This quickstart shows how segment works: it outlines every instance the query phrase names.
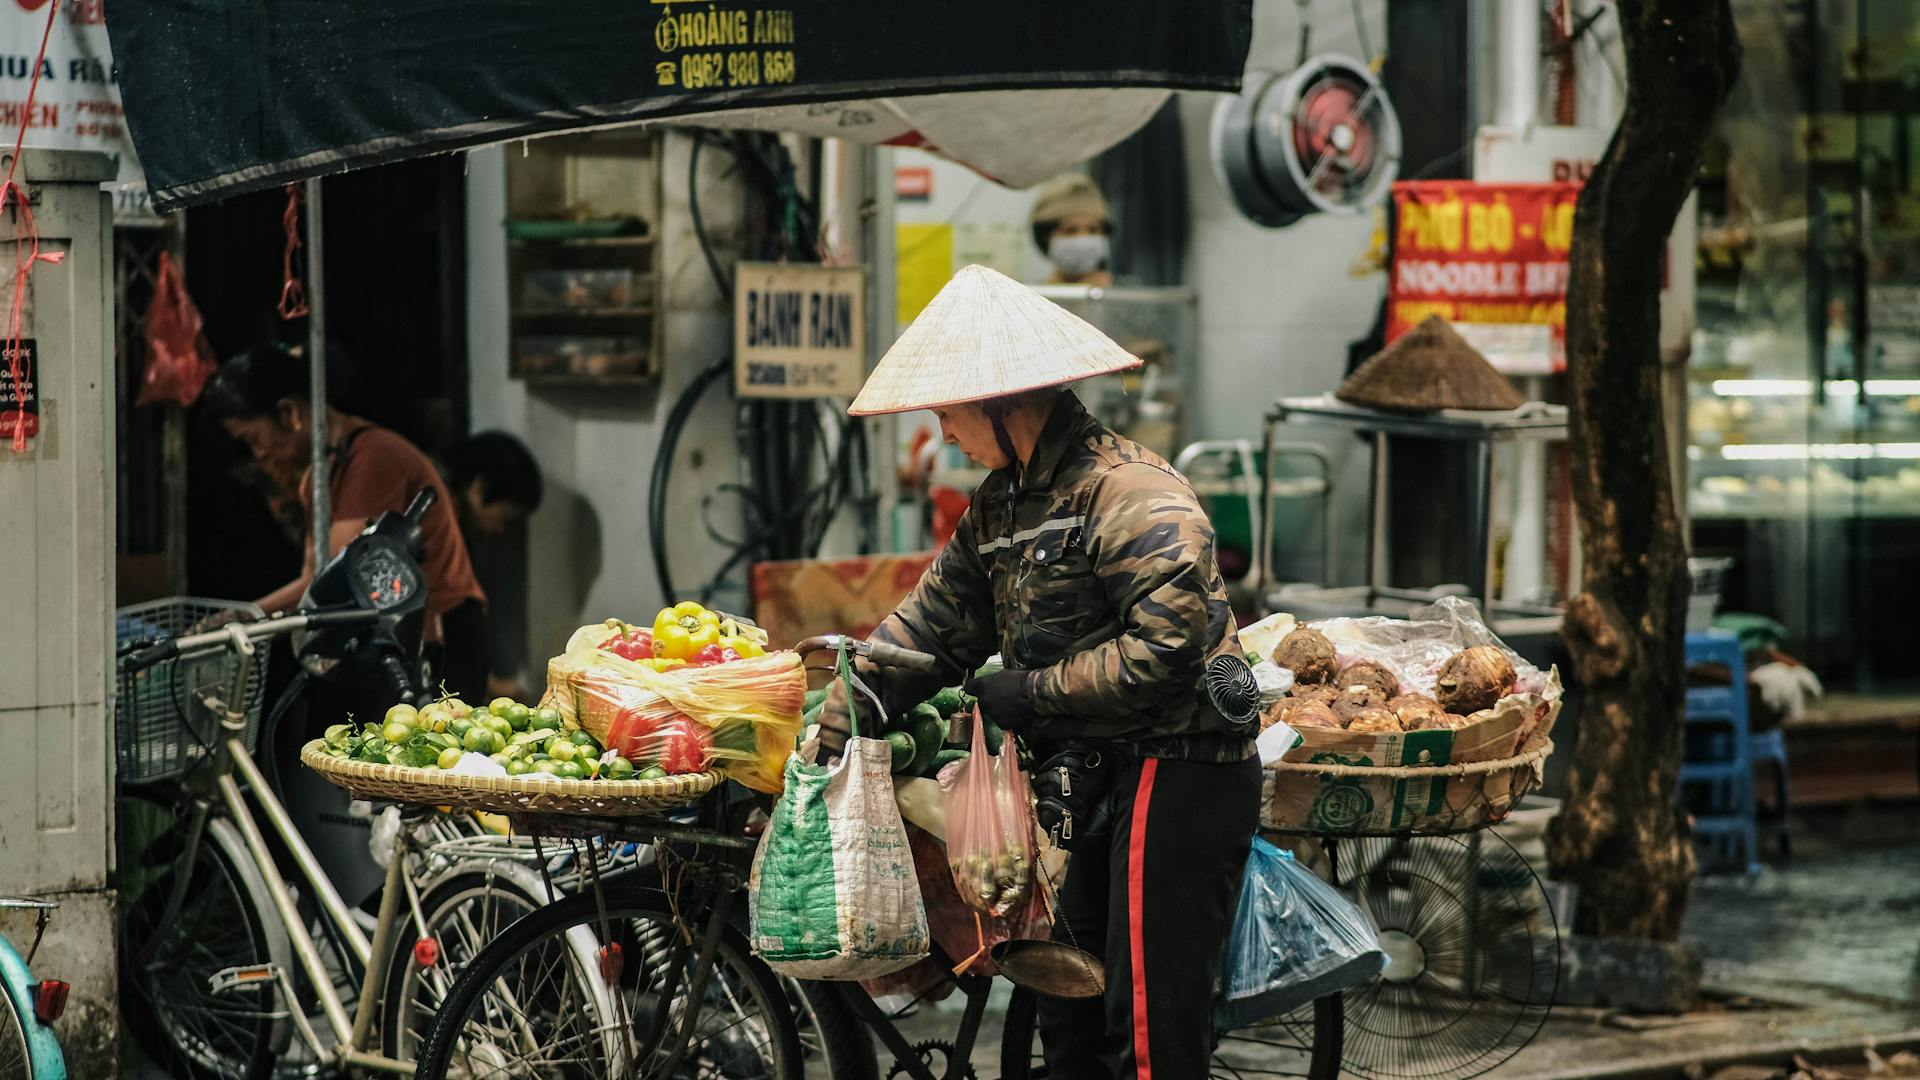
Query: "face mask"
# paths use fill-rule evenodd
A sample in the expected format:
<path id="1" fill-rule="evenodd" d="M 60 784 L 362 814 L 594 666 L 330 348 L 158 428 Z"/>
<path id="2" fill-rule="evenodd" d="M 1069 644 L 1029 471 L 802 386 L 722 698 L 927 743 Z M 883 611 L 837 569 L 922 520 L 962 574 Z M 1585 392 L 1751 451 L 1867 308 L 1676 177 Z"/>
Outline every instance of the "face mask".
<path id="1" fill-rule="evenodd" d="M 1078 277 L 1094 272 L 1107 263 L 1110 253 L 1109 238 L 1104 235 L 1095 234 L 1053 238 L 1049 243 L 1048 256 L 1065 277 Z"/>

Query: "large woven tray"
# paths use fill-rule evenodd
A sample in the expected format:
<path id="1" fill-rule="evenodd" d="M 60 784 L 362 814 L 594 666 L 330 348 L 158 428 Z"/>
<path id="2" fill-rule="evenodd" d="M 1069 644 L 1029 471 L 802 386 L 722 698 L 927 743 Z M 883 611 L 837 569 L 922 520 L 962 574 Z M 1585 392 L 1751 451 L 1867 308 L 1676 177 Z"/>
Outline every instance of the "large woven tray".
<path id="1" fill-rule="evenodd" d="M 340 759 L 326 753 L 322 740 L 311 741 L 302 748 L 301 761 L 359 798 L 506 813 L 526 811 L 608 817 L 641 816 L 690 803 L 719 784 L 719 775 L 712 772 L 648 780 L 592 780 L 504 778 L 458 776 L 436 769 L 402 767 Z"/>
<path id="2" fill-rule="evenodd" d="M 1276 832 L 1327 836 L 1442 834 L 1466 832 L 1496 823 L 1541 781 L 1542 763 L 1554 748 L 1551 740 L 1539 736 L 1523 753 L 1502 759 L 1438 766 L 1361 766 L 1324 762 L 1275 762 L 1267 767 L 1261 814 L 1263 828 Z"/>

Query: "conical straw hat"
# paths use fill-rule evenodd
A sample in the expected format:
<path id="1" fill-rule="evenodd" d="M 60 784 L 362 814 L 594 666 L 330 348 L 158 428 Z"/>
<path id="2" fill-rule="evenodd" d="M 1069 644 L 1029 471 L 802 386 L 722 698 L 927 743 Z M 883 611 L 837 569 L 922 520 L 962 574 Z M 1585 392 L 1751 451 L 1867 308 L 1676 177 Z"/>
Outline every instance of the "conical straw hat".
<path id="1" fill-rule="evenodd" d="M 1448 409 L 1479 410 L 1512 410 L 1525 402 L 1514 386 L 1440 316 L 1434 314 L 1356 369 L 1335 392 L 1335 397 L 1350 404 L 1384 410 L 1426 412 Z"/>
<path id="2" fill-rule="evenodd" d="M 878 363 L 849 410 L 850 415 L 873 415 L 913 411 L 1010 395 L 1138 367 L 1142 363 L 1095 327 L 1030 289 L 987 267 L 972 265 L 958 272 L 941 290 Z"/>

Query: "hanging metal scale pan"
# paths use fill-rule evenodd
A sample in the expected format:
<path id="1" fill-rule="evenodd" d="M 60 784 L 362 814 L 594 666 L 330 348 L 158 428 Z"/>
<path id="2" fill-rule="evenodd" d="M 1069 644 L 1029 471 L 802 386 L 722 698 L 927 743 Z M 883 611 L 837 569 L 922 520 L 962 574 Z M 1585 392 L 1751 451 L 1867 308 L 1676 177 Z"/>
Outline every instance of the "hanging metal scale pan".
<path id="1" fill-rule="evenodd" d="M 1381 203 L 1397 175 L 1402 146 L 1399 122 L 1381 84 L 1364 64 L 1347 57 L 1329 54 L 1311 58 L 1284 77 L 1267 72 L 1247 71 L 1241 93 L 1218 103 L 1211 124 L 1211 157 L 1216 176 L 1236 208 L 1250 220 L 1267 227 L 1283 227 L 1315 212 L 1355 214 Z"/>

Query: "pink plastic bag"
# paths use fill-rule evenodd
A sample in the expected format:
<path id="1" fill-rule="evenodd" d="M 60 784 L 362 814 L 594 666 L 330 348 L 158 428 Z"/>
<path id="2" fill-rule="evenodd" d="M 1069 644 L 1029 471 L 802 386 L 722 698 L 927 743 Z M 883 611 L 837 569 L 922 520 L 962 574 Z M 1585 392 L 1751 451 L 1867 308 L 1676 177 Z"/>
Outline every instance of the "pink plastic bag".
<path id="1" fill-rule="evenodd" d="M 154 294 L 146 317 L 144 333 L 146 364 L 136 405 L 170 403 L 185 407 L 193 404 L 218 365 L 203 332 L 202 318 L 168 252 L 159 254 Z"/>
<path id="2" fill-rule="evenodd" d="M 1019 765 L 1012 741 L 1003 744 L 1003 752 L 998 758 L 987 751 L 983 725 L 976 707 L 973 720 L 970 756 L 961 764 L 954 785 L 942 794 L 947 820 L 948 861 L 959 896 L 969 906 L 986 915 L 1003 918 L 1022 905 L 1031 890 L 1035 855 L 1031 788 Z"/>

